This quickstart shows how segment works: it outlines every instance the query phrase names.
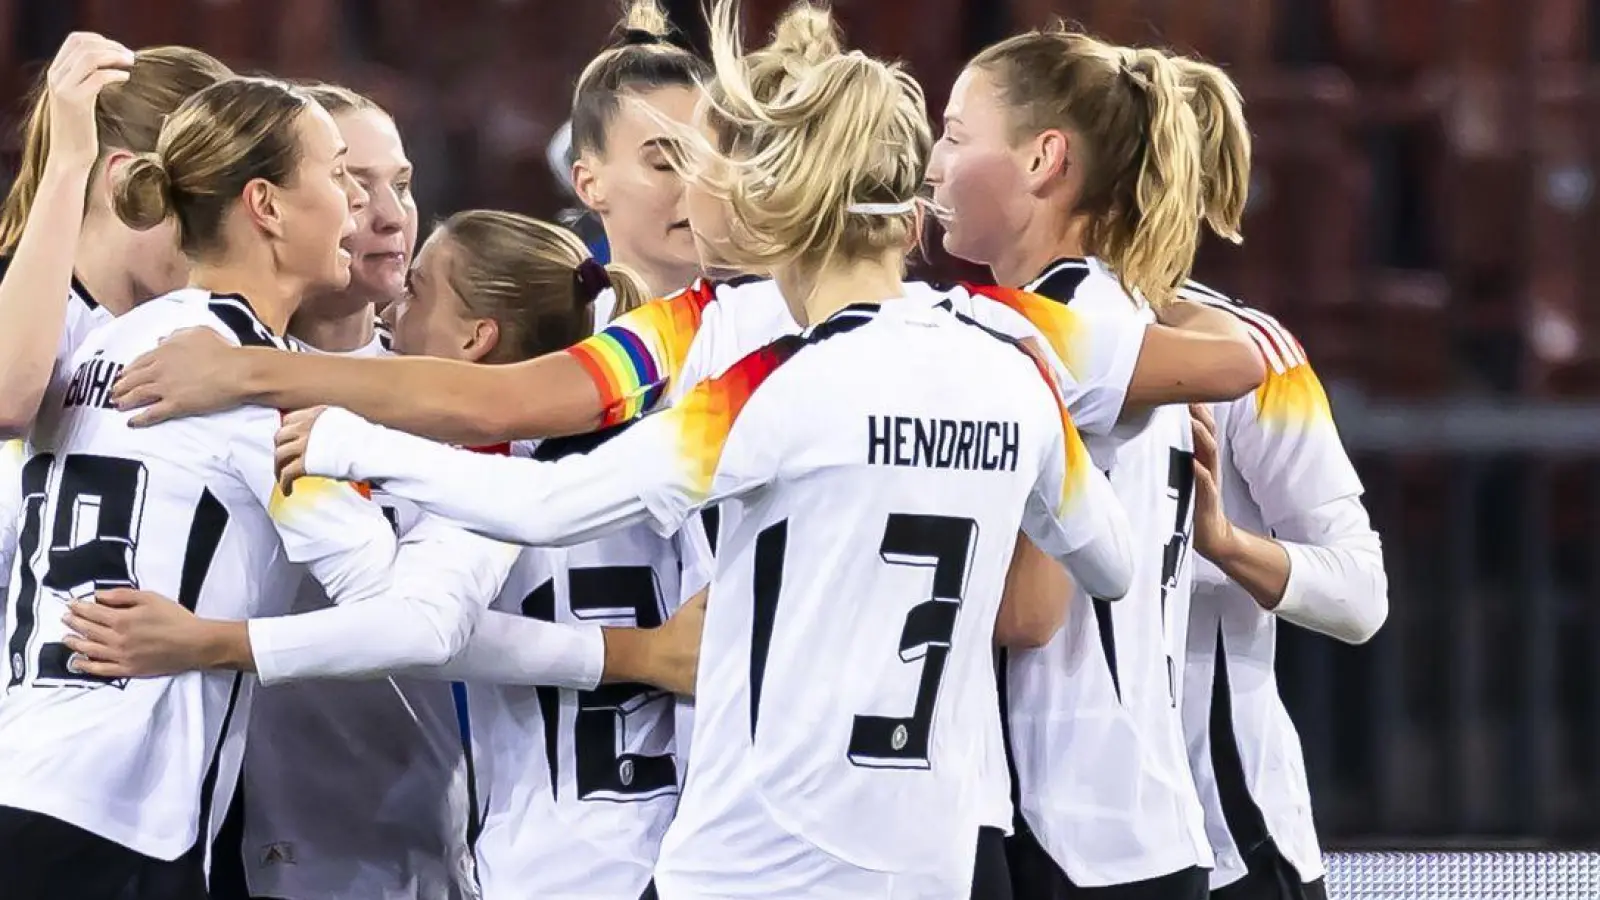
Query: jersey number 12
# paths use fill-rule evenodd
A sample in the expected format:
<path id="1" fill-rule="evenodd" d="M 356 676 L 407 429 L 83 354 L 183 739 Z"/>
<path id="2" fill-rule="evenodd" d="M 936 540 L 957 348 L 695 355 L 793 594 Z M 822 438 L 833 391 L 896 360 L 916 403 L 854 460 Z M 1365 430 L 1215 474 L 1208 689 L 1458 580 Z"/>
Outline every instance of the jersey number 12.
<path id="1" fill-rule="evenodd" d="M 573 733 L 574 779 L 579 800 L 639 801 L 677 791 L 676 761 L 671 754 L 651 755 L 624 751 L 628 718 L 672 715 L 672 695 L 641 684 L 618 683 L 602 685 L 591 691 L 578 691 Z M 627 609 L 638 627 L 649 628 L 662 625 L 662 612 L 653 569 L 647 565 L 568 569 L 569 605 L 574 616 L 582 620 Z M 561 693 L 557 688 L 537 688 L 544 729 L 553 796 L 561 796 L 558 759 Z M 555 580 L 550 578 L 533 590 L 521 604 L 522 615 L 548 622 L 557 622 Z"/>

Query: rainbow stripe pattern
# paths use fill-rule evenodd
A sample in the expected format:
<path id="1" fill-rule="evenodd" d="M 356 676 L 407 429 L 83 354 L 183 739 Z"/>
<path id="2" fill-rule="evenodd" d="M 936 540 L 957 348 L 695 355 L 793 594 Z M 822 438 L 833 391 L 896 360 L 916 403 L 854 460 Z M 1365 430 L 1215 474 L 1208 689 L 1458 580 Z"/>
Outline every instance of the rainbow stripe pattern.
<path id="1" fill-rule="evenodd" d="M 703 309 L 715 298 L 715 283 L 700 278 L 691 287 L 672 295 L 652 301 L 620 317 L 602 331 L 569 349 L 592 379 L 600 395 L 603 409 L 600 427 L 609 427 L 635 419 L 652 410 L 679 373 L 702 320 Z"/>
<path id="2" fill-rule="evenodd" d="M 753 394 L 769 376 L 806 344 L 805 340 L 796 336 L 786 336 L 748 355 L 719 377 L 699 384 L 665 415 L 675 420 L 679 440 L 678 455 L 686 469 L 688 487 L 693 501 L 700 504 L 710 495 L 714 476 L 721 461 L 723 450 L 734 423 Z"/>

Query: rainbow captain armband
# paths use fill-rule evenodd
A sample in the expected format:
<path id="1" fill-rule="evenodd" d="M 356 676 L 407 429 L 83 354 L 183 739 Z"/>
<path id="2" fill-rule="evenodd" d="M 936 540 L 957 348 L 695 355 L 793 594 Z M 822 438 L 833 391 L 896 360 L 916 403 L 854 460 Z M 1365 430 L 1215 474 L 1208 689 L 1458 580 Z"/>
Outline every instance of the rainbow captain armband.
<path id="1" fill-rule="evenodd" d="M 699 278 L 693 286 L 668 297 L 654 300 L 618 318 L 611 325 L 567 351 L 585 368 L 600 395 L 603 413 L 599 427 L 611 427 L 637 418 L 654 409 L 680 371 L 701 324 L 703 311 L 715 296 L 716 284 Z"/>

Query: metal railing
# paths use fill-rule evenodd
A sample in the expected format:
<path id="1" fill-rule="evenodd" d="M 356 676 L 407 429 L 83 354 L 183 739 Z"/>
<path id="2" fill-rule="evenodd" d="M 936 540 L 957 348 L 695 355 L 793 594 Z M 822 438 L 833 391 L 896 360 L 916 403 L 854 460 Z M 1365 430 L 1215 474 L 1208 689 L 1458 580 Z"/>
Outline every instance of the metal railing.
<path id="1" fill-rule="evenodd" d="M 1473 836 L 1600 849 L 1600 405 L 1463 401 L 1413 406 L 1366 402 L 1360 395 L 1333 392 L 1340 428 L 1366 482 L 1368 507 L 1385 542 L 1391 601 L 1390 621 L 1370 644 L 1356 649 L 1290 628 L 1280 629 L 1279 670 L 1285 696 L 1303 739 L 1320 829 L 1331 846 Z"/>

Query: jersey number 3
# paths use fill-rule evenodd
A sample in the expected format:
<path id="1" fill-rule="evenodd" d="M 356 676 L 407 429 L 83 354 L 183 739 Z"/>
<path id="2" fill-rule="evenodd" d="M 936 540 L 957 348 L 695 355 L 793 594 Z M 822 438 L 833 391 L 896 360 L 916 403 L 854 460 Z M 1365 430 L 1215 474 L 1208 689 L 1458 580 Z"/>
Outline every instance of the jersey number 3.
<path id="1" fill-rule="evenodd" d="M 49 453 L 34 456 L 22 470 L 23 520 L 17 551 L 20 565 L 15 625 L 7 644 L 11 686 L 18 686 L 28 677 L 28 651 L 41 615 L 41 588 L 58 596 L 89 597 L 94 591 L 138 587 L 134 563 L 144 511 L 148 474 L 144 464 L 134 460 L 86 454 L 71 454 L 59 459 L 60 476 L 47 541 L 45 525 L 50 475 L 59 460 Z M 181 576 L 178 601 L 192 612 L 228 519 L 226 509 L 207 489 L 201 495 L 191 523 Z M 44 642 L 38 648 L 33 680 L 41 686 L 94 686 L 118 681 L 71 672 L 68 665 L 71 652 L 60 642 Z"/>
<path id="2" fill-rule="evenodd" d="M 937 699 L 951 648 L 958 613 L 969 574 L 978 533 L 977 523 L 971 519 L 932 515 L 890 513 L 879 549 L 880 557 L 887 564 L 931 569 L 931 595 L 911 608 L 902 626 L 898 647 L 899 658 L 906 664 L 921 663 L 918 690 L 909 716 L 854 715 L 847 755 L 854 765 L 871 768 L 928 768 L 930 738 Z M 757 556 L 764 537 L 786 533 L 786 521 L 758 535 Z M 757 608 L 775 608 L 776 597 L 757 597 Z"/>

